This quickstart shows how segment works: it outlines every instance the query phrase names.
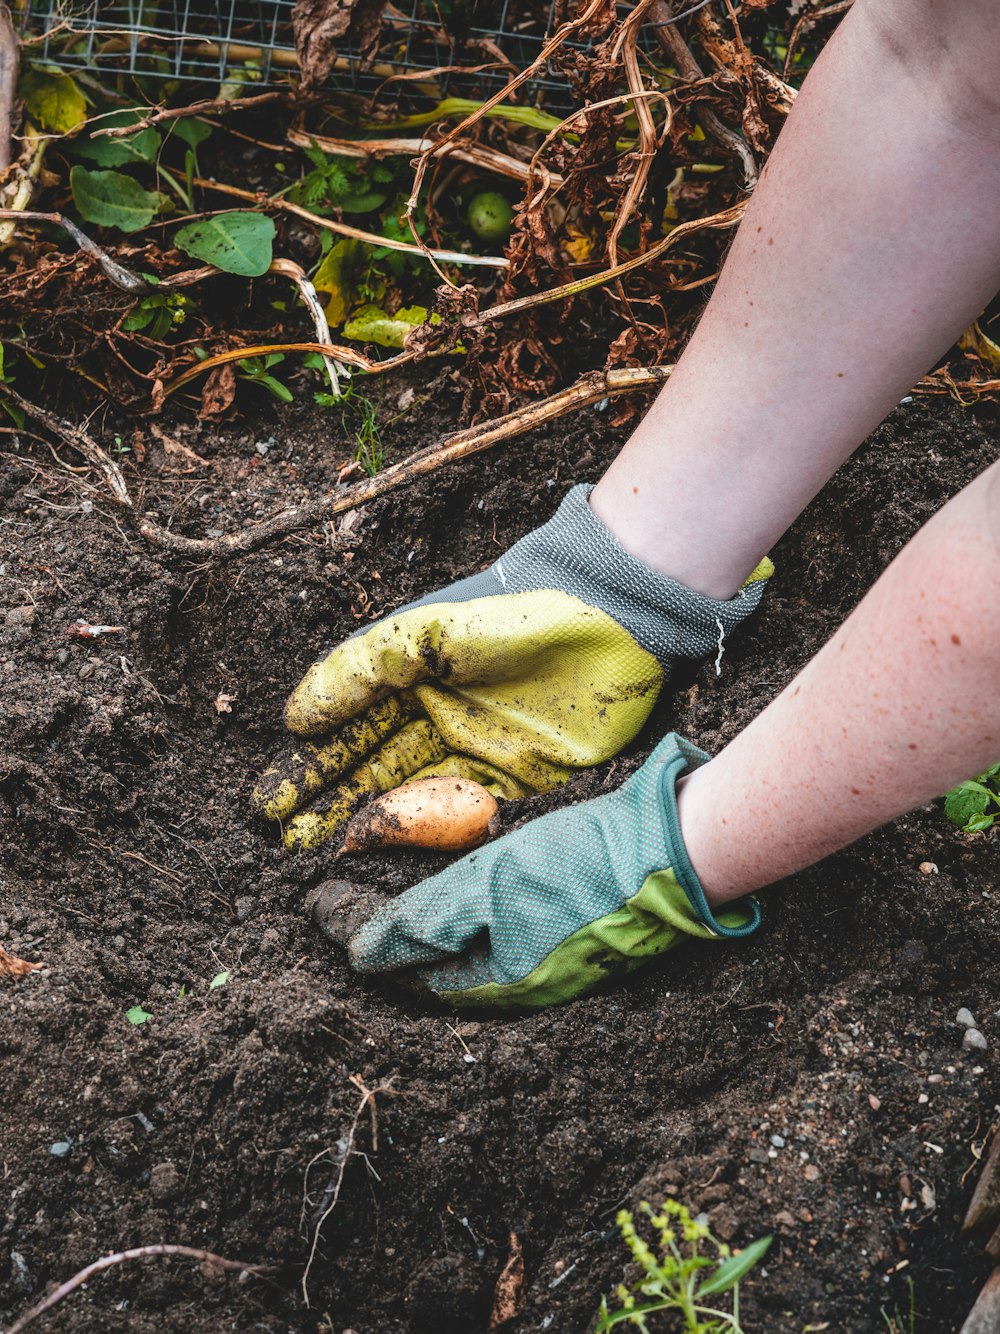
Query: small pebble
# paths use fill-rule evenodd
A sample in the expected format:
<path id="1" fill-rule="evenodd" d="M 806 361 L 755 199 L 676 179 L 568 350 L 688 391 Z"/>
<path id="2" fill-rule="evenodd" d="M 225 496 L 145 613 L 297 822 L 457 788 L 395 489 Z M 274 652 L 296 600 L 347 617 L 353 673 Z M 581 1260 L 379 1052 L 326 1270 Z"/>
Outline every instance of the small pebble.
<path id="1" fill-rule="evenodd" d="M 927 1084 L 939 1085 L 944 1083 L 944 1076 L 938 1073 L 934 1073 L 927 1076 Z"/>
<path id="2" fill-rule="evenodd" d="M 964 1035 L 962 1044 L 964 1048 L 974 1050 L 986 1050 L 988 1046 L 986 1038 L 978 1029 L 970 1027 L 966 1031 Z"/>
<path id="3" fill-rule="evenodd" d="M 938 874 L 939 870 L 937 864 L 931 861 L 924 861 L 920 863 L 919 868 L 920 872 L 925 875 Z"/>
<path id="4" fill-rule="evenodd" d="M 70 655 L 69 650 L 65 648 L 60 648 L 56 653 L 57 660 L 60 665 L 64 665 L 69 661 Z"/>
<path id="5" fill-rule="evenodd" d="M 245 922 L 252 914 L 254 907 L 254 899 L 248 896 L 242 896 L 237 899 L 235 904 L 237 919 L 241 922 Z"/>
<path id="6" fill-rule="evenodd" d="M 86 680 L 93 676 L 96 669 L 95 663 L 87 662 L 80 667 L 78 675 L 79 675 L 80 679 Z"/>
<path id="7" fill-rule="evenodd" d="M 70 1155 L 72 1148 L 72 1143 L 69 1141 L 57 1141 L 51 1145 L 49 1151 L 50 1155 L 59 1158 L 64 1158 Z"/>
<path id="8" fill-rule="evenodd" d="M 748 1157 L 751 1162 L 762 1164 L 767 1164 L 769 1160 L 766 1152 L 761 1149 L 753 1148 L 749 1152 Z"/>
<path id="9" fill-rule="evenodd" d="M 770 1144 L 776 1148 L 784 1148 L 786 1144 L 785 1138 L 779 1134 L 775 1133 L 770 1136 Z"/>
<path id="10" fill-rule="evenodd" d="M 955 1019 L 955 1023 L 967 1029 L 972 1029 L 976 1027 L 976 1020 L 970 1011 L 967 1008 L 963 1007 L 958 1010 Z"/>
<path id="11" fill-rule="evenodd" d="M 8 625 L 30 625 L 34 621 L 35 615 L 35 608 L 30 605 L 19 606 L 6 611 L 5 620 Z"/>

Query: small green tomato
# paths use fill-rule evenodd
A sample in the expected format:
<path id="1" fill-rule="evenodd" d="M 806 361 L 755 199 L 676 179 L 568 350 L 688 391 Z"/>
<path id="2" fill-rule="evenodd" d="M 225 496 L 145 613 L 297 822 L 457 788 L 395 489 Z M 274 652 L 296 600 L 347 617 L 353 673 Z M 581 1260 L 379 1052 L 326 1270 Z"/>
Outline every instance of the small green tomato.
<path id="1" fill-rule="evenodd" d="M 481 240 L 490 242 L 504 240 L 509 235 L 513 219 L 513 209 L 505 196 L 496 191 L 486 191 L 476 195 L 470 202 L 467 212 L 467 222 L 472 232 Z"/>

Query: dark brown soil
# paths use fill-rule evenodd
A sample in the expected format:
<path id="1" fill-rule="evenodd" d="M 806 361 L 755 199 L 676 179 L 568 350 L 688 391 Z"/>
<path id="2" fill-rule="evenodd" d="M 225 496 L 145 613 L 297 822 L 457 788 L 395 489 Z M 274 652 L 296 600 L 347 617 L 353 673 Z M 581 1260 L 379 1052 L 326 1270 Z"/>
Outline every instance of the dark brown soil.
<path id="1" fill-rule="evenodd" d="M 331 853 L 290 858 L 248 816 L 248 788 L 279 745 L 282 700 L 315 654 L 396 603 L 477 568 L 548 515 L 572 482 L 597 476 L 622 438 L 594 410 L 379 502 L 333 535 L 303 534 L 219 569 L 167 561 L 121 528 L 102 494 L 60 469 L 42 443 L 3 437 L 0 667 L 5 735 L 0 743 L 0 816 L 6 864 L 0 889 L 0 944 L 47 967 L 22 981 L 0 980 L 0 1318 L 9 1322 L 58 1282 L 107 1251 L 171 1241 L 277 1267 L 272 1278 L 243 1280 L 175 1259 L 133 1263 L 97 1277 L 37 1324 L 46 1330 L 357 1331 L 361 1334 L 485 1334 L 495 1285 L 517 1233 L 526 1261 L 526 1306 L 510 1334 L 581 1334 L 628 1266 L 613 1220 L 620 1205 L 675 1194 L 736 1245 L 772 1231 L 777 1241 L 742 1295 L 749 1332 L 876 1331 L 914 1291 L 920 1331 L 956 1331 L 988 1269 L 977 1244 L 958 1237 L 979 1151 L 997 1114 L 999 843 L 954 832 L 935 803 L 766 895 L 764 930 L 748 944 L 693 946 L 609 992 L 531 1018 L 458 1020 L 397 992 L 362 985 L 307 917 L 306 893 L 337 870 Z M 742 727 L 815 650 L 924 519 L 998 453 L 994 425 L 949 402 L 923 399 L 898 410 L 778 547 L 776 578 L 759 617 L 722 661 L 681 678 L 633 754 L 572 782 L 563 794 L 506 805 L 504 824 L 619 783 L 668 725 L 713 751 Z M 335 415 L 263 405 L 231 426 L 166 426 L 207 464 L 169 453 L 140 426 L 148 456 L 124 464 L 146 507 L 188 534 L 231 528 L 315 493 L 349 452 Z M 459 389 L 447 372 L 387 434 L 395 458 L 454 426 Z M 350 875 L 396 892 L 442 863 L 436 857 L 405 853 L 353 859 Z M 953 1016 L 965 1004 L 980 1019 L 990 1050 L 965 1054 Z M 124 628 L 91 641 L 67 635 L 77 618 Z M 995 553 L 968 552 L 969 579 Z M 124 1012 L 140 1003 L 153 1017 L 134 1027 Z M 809 820 L 789 785 L 788 819 Z M 303 1302 L 303 1269 L 324 1219 Z M 387 417 L 403 384 L 386 391 Z M 370 1117 L 361 1087 L 377 1091 Z"/>

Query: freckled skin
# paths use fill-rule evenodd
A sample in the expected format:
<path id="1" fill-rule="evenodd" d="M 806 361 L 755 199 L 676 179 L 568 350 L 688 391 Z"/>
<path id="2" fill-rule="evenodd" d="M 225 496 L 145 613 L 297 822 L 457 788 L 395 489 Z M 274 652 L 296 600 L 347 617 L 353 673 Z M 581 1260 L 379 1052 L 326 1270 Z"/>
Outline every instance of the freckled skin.
<path id="1" fill-rule="evenodd" d="M 632 555 L 696 590 L 719 598 L 730 597 L 824 483 L 978 314 L 1000 286 L 996 220 L 1000 206 L 1000 31 L 995 0 L 964 0 L 960 6 L 921 0 L 856 0 L 807 77 L 752 197 L 711 299 L 667 386 L 592 495 L 592 507 Z M 941 244 L 940 218 L 926 201 L 945 198 L 958 224 Z"/>
<path id="2" fill-rule="evenodd" d="M 683 781 L 678 792 L 682 830 L 692 862 L 713 907 L 772 883 L 849 844 L 882 823 L 931 800 L 998 760 L 995 726 L 1000 707 L 996 690 L 996 663 L 1000 657 L 1000 562 L 983 562 L 974 581 L 968 580 L 963 552 L 996 550 L 1000 544 L 1000 461 L 987 470 L 934 516 L 904 549 L 832 639 L 787 688 L 721 754 Z M 728 822 L 723 830 L 717 793 L 740 794 L 726 806 Z"/>

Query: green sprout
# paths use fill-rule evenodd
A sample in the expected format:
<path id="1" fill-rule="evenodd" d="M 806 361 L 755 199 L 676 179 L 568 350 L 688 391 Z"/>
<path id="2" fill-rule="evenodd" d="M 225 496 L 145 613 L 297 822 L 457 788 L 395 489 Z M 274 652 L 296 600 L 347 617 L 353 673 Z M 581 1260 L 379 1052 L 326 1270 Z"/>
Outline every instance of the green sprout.
<path id="1" fill-rule="evenodd" d="M 270 373 L 271 368 L 284 361 L 284 353 L 272 353 L 262 357 L 258 356 L 243 358 L 236 362 L 240 377 L 260 386 L 280 402 L 289 403 L 293 401 L 293 394 L 287 386 Z"/>
<path id="2" fill-rule="evenodd" d="M 1000 820 L 1000 763 L 997 763 L 975 778 L 961 783 L 945 795 L 945 813 L 948 819 L 966 832 L 976 832 L 990 829 L 996 821 Z"/>
<path id="3" fill-rule="evenodd" d="M 672 1311 L 684 1318 L 683 1334 L 742 1334 L 739 1318 L 739 1282 L 767 1252 L 773 1238 L 764 1236 L 734 1255 L 726 1244 L 716 1239 L 706 1224 L 692 1218 L 688 1209 L 680 1202 L 668 1198 L 658 1212 L 644 1201 L 639 1207 L 655 1237 L 655 1250 L 639 1233 L 632 1213 L 623 1209 L 615 1217 L 625 1243 L 643 1273 L 630 1285 L 621 1284 L 617 1290 L 618 1308 L 610 1311 L 606 1297 L 602 1302 L 595 1334 L 601 1334 L 625 1322 L 647 1334 L 651 1331 L 646 1318 L 656 1312 Z M 731 1293 L 732 1312 L 706 1304 L 706 1299 L 719 1297 Z M 703 1253 L 703 1246 L 713 1249 L 715 1257 Z"/>

